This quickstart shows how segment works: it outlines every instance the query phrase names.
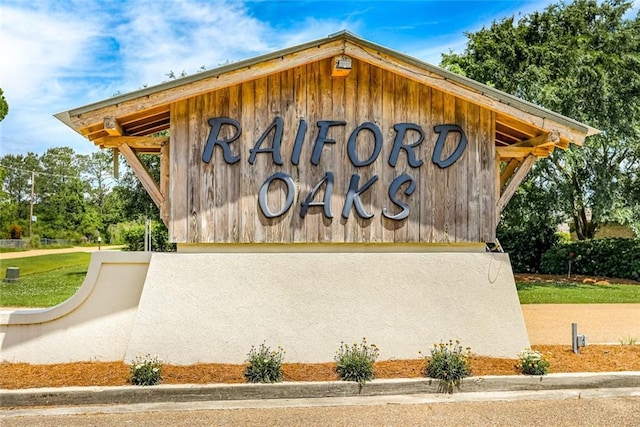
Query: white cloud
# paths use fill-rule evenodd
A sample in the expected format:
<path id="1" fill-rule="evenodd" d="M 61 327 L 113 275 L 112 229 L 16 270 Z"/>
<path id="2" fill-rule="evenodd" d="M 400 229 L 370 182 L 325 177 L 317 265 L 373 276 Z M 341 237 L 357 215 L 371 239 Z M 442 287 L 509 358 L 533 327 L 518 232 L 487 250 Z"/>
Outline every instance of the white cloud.
<path id="1" fill-rule="evenodd" d="M 116 29 L 115 33 L 120 43 L 127 84 L 134 86 L 127 89 L 136 89 L 145 84 L 156 84 L 167 79 L 166 75 L 170 70 L 179 75 L 183 70 L 192 75 L 203 65 L 208 69 L 213 68 L 224 62 L 242 59 L 272 50 L 272 45 L 269 41 L 269 30 L 268 26 L 247 14 L 241 3 L 223 1 L 208 3 L 198 3 L 187 0 L 172 2 L 137 2 L 125 11 L 125 22 Z"/>
<path id="2" fill-rule="evenodd" d="M 2 16 L 0 54 L 4 60 L 0 63 L 0 84 L 4 89 L 8 97 L 18 102 L 35 94 L 47 96 L 48 92 L 56 90 L 58 86 L 49 84 L 51 80 L 73 72 L 83 61 L 83 55 L 88 43 L 95 34 L 94 26 L 69 14 L 64 14 L 42 10 L 27 10 L 14 8 L 7 6 L 0 6 L 0 16 Z"/>

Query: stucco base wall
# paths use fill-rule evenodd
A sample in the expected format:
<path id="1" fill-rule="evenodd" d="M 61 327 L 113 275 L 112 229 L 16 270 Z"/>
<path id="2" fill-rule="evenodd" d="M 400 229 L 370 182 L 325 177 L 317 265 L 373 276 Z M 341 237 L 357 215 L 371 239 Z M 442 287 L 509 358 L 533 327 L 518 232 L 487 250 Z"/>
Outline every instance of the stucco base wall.
<path id="1" fill-rule="evenodd" d="M 381 359 L 416 358 L 440 340 L 459 339 L 477 354 L 512 358 L 529 343 L 507 254 L 394 252 L 384 253 L 342 252 L 277 253 L 166 253 L 94 253 L 85 282 L 74 296 L 58 306 L 46 309 L 0 311 L 0 361 L 42 364 L 82 361 L 130 361 L 139 354 L 157 354 L 170 364 L 191 364 L 200 362 L 243 363 L 251 346 L 264 342 L 273 347 L 280 345 L 287 351 L 286 360 L 290 362 L 324 362 L 332 360 L 340 342 L 358 342 L 364 337 L 381 348 Z"/>
<path id="2" fill-rule="evenodd" d="M 273 347 L 280 345 L 287 351 L 286 360 L 290 362 L 331 362 L 341 341 L 348 343 L 358 342 L 364 337 L 381 348 L 381 359 L 419 358 L 419 350 L 428 353 L 432 345 L 442 340 L 459 339 L 477 354 L 512 358 L 529 343 L 507 254 L 465 253 L 187 253 L 158 254 L 152 256 L 125 357 L 128 361 L 140 354 L 157 354 L 170 364 L 191 364 L 201 362 L 242 363 L 252 345 L 264 342 Z"/>

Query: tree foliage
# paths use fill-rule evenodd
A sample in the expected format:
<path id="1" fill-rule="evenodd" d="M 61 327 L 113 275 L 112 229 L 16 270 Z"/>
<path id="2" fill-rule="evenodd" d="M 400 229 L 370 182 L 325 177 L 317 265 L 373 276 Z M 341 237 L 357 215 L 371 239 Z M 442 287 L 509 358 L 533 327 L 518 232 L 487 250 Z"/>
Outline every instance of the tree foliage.
<path id="1" fill-rule="evenodd" d="M 0 88 L 0 121 L 1 121 L 5 118 L 8 113 L 9 109 L 8 103 L 4 95 L 2 88 Z"/>
<path id="2" fill-rule="evenodd" d="M 540 265 L 544 253 L 555 245 L 558 241 L 556 230 L 559 219 L 558 213 L 547 206 L 558 203 L 550 198 L 549 194 L 538 185 L 534 165 L 534 172 L 529 175 L 517 190 L 509 204 L 509 208 L 504 211 L 502 222 L 503 226 L 499 227 L 497 231 L 497 236 L 505 251 L 509 253 L 513 269 L 518 272 L 540 272 Z"/>
<path id="3" fill-rule="evenodd" d="M 640 13 L 634 18 L 625 18 L 632 5 L 630 1 L 612 0 L 601 2 L 593 0 L 578 0 L 569 4 L 559 3 L 516 20 L 512 17 L 495 22 L 491 26 L 469 34 L 467 46 L 462 54 L 451 53 L 443 55 L 442 66 L 602 130 L 602 134 L 588 138 L 583 148 L 572 146 L 566 151 L 557 150 L 536 168 L 533 185 L 548 195 L 548 200 L 557 203 L 552 206 L 573 221 L 578 239 L 592 238 L 600 224 L 610 221 L 630 224 L 640 233 Z"/>
<path id="4" fill-rule="evenodd" d="M 29 237 L 30 213 L 31 203 L 37 220 L 33 225 L 33 234 L 40 237 L 70 239 L 78 241 L 95 241 L 99 235 L 109 242 L 112 232 L 121 238 L 126 230 L 147 218 L 159 221 L 159 212 L 135 176 L 125 163 L 122 168 L 122 178 L 116 181 L 112 172 L 112 155 L 108 152 L 95 152 L 88 155 L 81 155 L 66 147 L 49 148 L 43 155 L 30 154 L 8 154 L 0 158 L 0 177 L 2 184 L 0 195 L 0 238 L 14 238 L 19 234 Z M 159 168 L 158 156 L 141 156 L 141 160 L 158 180 Z M 33 200 L 31 194 L 33 178 Z"/>

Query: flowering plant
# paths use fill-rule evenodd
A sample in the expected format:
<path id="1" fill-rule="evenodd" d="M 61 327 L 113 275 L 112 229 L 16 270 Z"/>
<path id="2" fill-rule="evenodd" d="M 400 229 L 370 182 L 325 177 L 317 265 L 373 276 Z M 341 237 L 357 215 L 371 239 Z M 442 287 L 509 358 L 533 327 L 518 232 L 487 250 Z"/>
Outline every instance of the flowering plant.
<path id="1" fill-rule="evenodd" d="M 527 349 L 518 353 L 518 358 L 519 360 L 517 366 L 524 375 L 546 375 L 549 365 L 549 363 L 541 353 L 537 351 L 529 349 Z"/>
<path id="2" fill-rule="evenodd" d="M 449 393 L 453 393 L 454 388 L 459 389 L 461 385 L 462 379 L 470 375 L 471 371 L 469 366 L 468 359 L 471 355 L 471 351 L 469 347 L 463 348 L 457 339 L 454 344 L 453 340 L 449 340 L 446 344 L 442 342 L 438 344 L 434 344 L 431 350 L 431 357 L 426 357 L 427 365 L 424 373 L 429 377 L 440 380 L 438 391 Z"/>
<path id="3" fill-rule="evenodd" d="M 158 355 L 152 356 L 148 354 L 145 357 L 140 355 L 135 358 L 130 369 L 130 379 L 131 384 L 144 386 L 149 385 L 158 385 L 162 379 L 161 374 L 162 374 L 163 362 L 161 358 Z"/>
<path id="4" fill-rule="evenodd" d="M 374 344 L 368 344 L 365 337 L 360 344 L 355 343 L 350 347 L 342 341 L 340 347 L 337 351 L 334 358 L 337 363 L 336 367 L 336 371 L 339 377 L 345 381 L 356 381 L 362 386 L 365 382 L 374 379 L 373 367 L 374 363 L 379 356 L 379 348 Z"/>
<path id="5" fill-rule="evenodd" d="M 276 350 L 272 350 L 264 342 L 256 349 L 253 345 L 248 354 L 247 362 L 249 363 L 245 370 L 244 375 L 248 382 L 257 383 L 268 383 L 281 382 L 283 379 L 282 365 L 284 360 L 285 351 L 279 346 Z"/>

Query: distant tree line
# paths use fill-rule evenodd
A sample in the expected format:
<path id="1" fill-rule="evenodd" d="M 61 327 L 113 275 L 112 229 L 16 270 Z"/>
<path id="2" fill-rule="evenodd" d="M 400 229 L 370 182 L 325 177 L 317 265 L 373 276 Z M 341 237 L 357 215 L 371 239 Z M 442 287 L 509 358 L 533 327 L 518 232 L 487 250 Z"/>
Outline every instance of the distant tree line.
<path id="1" fill-rule="evenodd" d="M 16 238 L 31 237 L 73 240 L 77 242 L 95 242 L 100 236 L 104 242 L 122 243 L 127 229 L 148 219 L 161 223 L 158 210 L 126 163 L 122 162 L 120 178 L 116 179 L 113 174 L 113 153 L 106 151 L 95 152 L 88 155 L 75 153 L 70 147 L 58 147 L 49 149 L 41 155 L 30 152 L 26 154 L 8 154 L 0 157 L 0 178 L 2 182 L 0 193 L 0 238 Z M 142 155 L 141 160 L 153 173 L 159 171 L 159 157 L 151 155 Z M 31 224 L 33 236 L 28 236 Z M 32 211 L 35 221 L 30 222 Z"/>

